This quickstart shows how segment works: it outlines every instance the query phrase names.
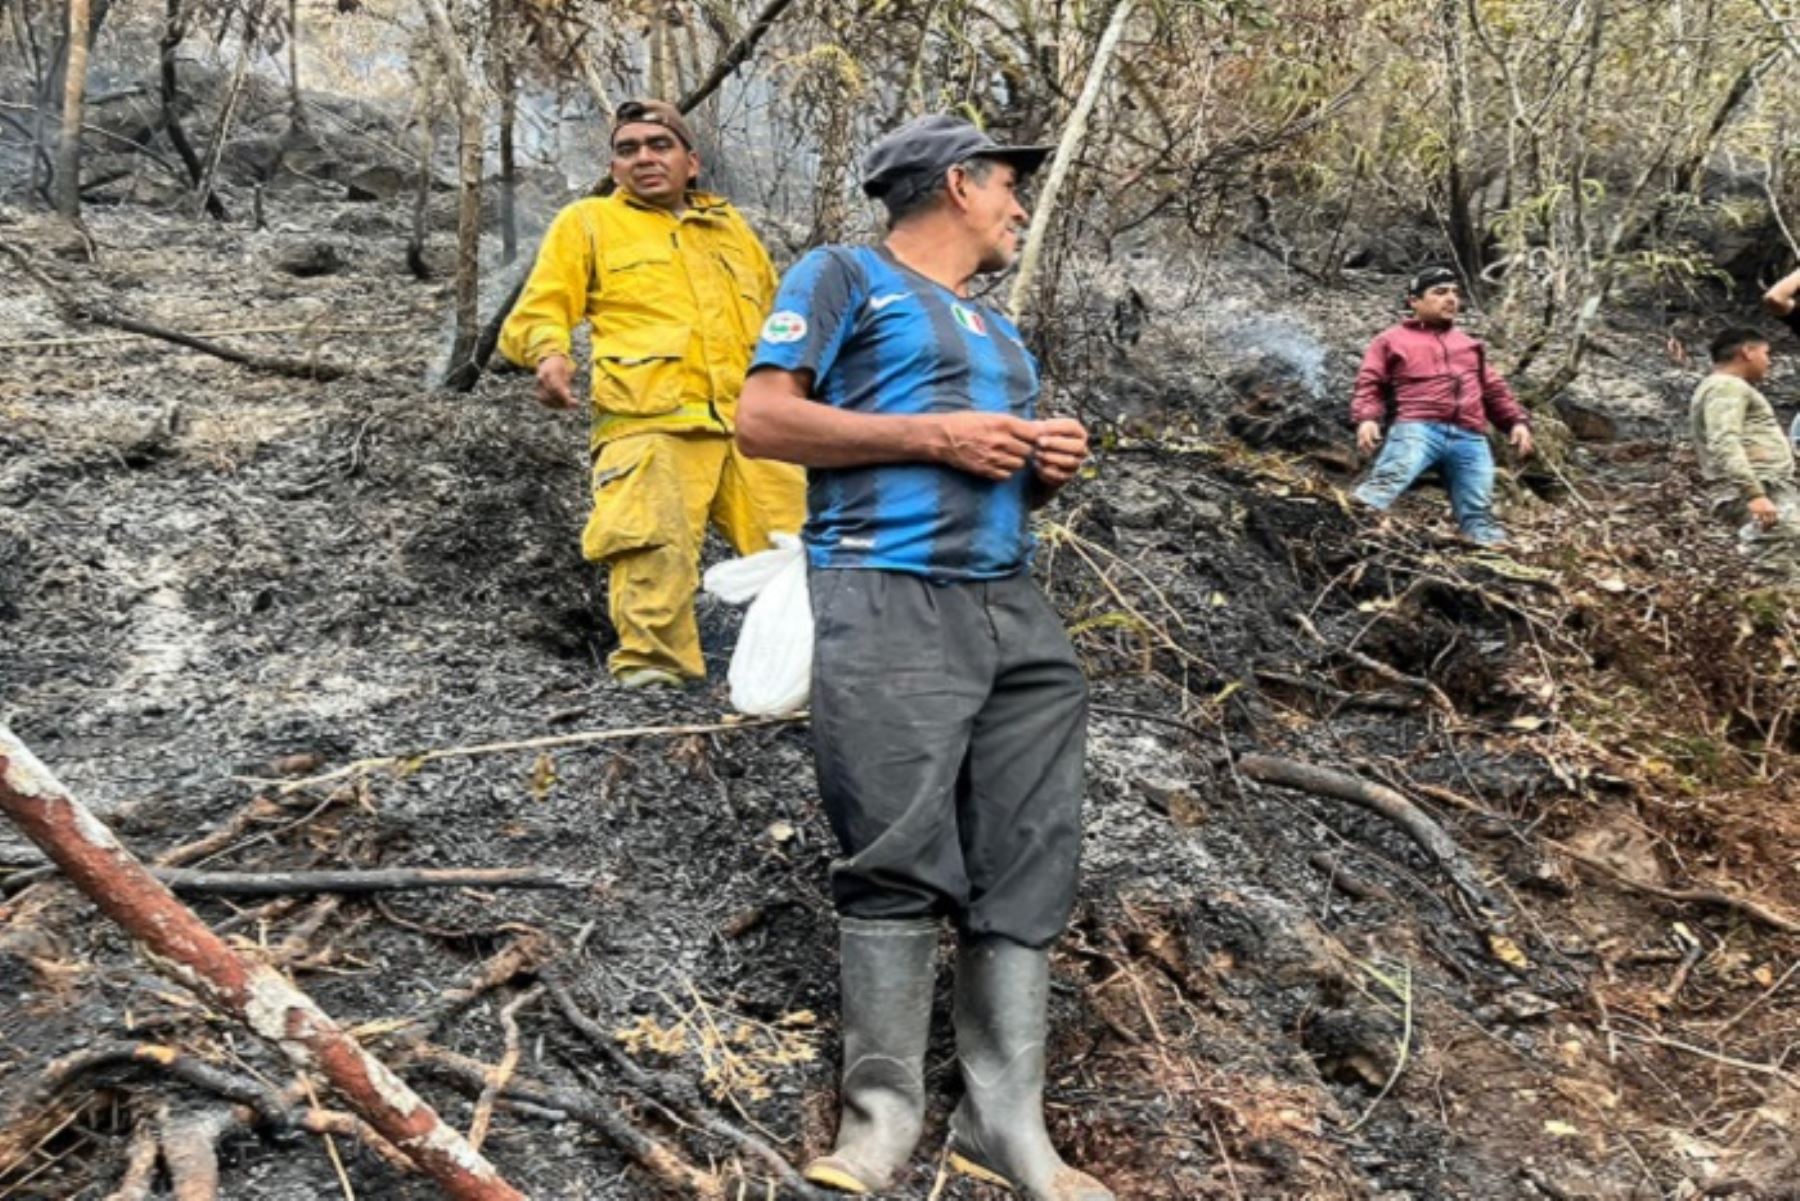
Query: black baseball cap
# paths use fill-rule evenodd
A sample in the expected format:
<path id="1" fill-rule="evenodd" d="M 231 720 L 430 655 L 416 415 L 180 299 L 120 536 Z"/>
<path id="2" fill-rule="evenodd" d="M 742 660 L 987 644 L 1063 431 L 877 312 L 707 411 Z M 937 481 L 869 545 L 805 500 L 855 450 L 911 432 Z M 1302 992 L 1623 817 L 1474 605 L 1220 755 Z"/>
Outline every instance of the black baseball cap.
<path id="1" fill-rule="evenodd" d="M 1012 164 L 1021 177 L 1034 172 L 1054 149 L 1046 145 L 1022 146 L 1003 145 L 965 119 L 942 113 L 918 118 L 882 137 L 864 158 L 861 182 L 864 194 L 883 201 L 890 210 L 898 210 L 941 183 L 944 173 L 952 166 L 978 157 Z"/>
<path id="2" fill-rule="evenodd" d="M 1414 275 L 1408 285 L 1407 293 L 1408 297 L 1421 297 L 1432 288 L 1447 284 L 1461 284 L 1458 276 L 1449 266 L 1435 265 L 1423 269 Z"/>

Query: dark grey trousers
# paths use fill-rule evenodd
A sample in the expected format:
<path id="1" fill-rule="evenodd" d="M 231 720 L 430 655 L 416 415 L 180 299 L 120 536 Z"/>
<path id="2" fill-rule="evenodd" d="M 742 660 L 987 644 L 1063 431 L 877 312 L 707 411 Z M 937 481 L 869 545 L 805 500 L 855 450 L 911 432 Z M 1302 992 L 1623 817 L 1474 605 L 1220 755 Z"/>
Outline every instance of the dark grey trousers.
<path id="1" fill-rule="evenodd" d="M 831 868 L 832 892 L 841 915 L 887 921 L 948 914 L 969 936 L 998 935 L 1033 948 L 1047 945 L 1062 931 L 1072 909 L 1079 852 L 1087 688 L 1063 625 L 1027 573 L 995 581 L 939 584 L 901 573 L 872 570 L 813 570 L 810 579 L 815 635 L 811 722 L 820 793 L 844 855 Z"/>

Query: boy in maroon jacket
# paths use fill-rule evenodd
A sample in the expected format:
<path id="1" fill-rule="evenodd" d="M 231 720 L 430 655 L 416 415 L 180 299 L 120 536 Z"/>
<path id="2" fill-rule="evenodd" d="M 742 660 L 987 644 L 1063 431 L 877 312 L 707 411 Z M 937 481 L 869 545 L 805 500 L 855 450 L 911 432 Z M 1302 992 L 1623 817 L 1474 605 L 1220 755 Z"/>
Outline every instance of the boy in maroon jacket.
<path id="1" fill-rule="evenodd" d="M 1383 331 L 1371 342 L 1355 380 L 1351 409 L 1359 451 L 1370 455 L 1383 441 L 1382 423 L 1392 403 L 1393 423 L 1371 473 L 1353 496 L 1376 510 L 1387 510 L 1424 471 L 1436 466 L 1444 478 L 1458 524 L 1471 540 L 1488 545 L 1504 543 L 1506 535 L 1491 511 L 1495 463 L 1485 434 L 1490 421 L 1504 432 L 1519 455 L 1528 457 L 1534 448 L 1527 415 L 1498 374 L 1487 365 L 1485 345 L 1454 327 L 1462 299 L 1454 271 L 1432 266 L 1413 277 L 1406 297 L 1413 316 Z"/>

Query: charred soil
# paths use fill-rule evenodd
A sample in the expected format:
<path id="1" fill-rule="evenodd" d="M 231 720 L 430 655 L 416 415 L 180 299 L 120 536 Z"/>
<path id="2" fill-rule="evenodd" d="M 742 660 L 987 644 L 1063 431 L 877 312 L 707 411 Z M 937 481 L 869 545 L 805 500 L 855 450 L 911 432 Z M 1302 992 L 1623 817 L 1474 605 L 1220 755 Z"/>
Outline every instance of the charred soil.
<path id="1" fill-rule="evenodd" d="M 1056 957 L 1050 1121 L 1066 1154 L 1130 1198 L 1594 1198 L 1793 1195 L 1800 1077 L 1792 1061 L 1800 905 L 1795 798 L 1796 627 L 1787 602 L 1737 575 L 1730 540 L 1690 503 L 1691 465 L 1653 441 L 1578 447 L 1552 503 L 1515 491 L 1512 548 L 1483 553 L 1454 539 L 1429 491 L 1381 523 L 1353 511 L 1308 439 L 1258 450 L 1225 433 L 1229 390 L 1189 437 L 1108 436 L 1096 470 L 1042 515 L 1037 572 L 1075 635 L 1093 682 L 1085 874 L 1077 916 Z M 796 1165 L 829 1144 L 834 1102 L 835 942 L 825 874 L 834 848 L 815 795 L 804 723 L 724 725 L 723 685 L 674 695 L 619 692 L 599 668 L 609 640 L 595 574 L 576 549 L 586 503 L 583 430 L 532 406 L 523 376 L 489 375 L 472 396 L 440 394 L 421 383 L 449 296 L 403 274 L 404 217 L 368 205 L 296 205 L 264 233 L 125 208 L 93 216 L 94 264 L 54 258 L 52 227 L 13 214 L 0 233 L 58 288 L 104 296 L 160 323 L 272 354 L 357 365 L 371 376 L 323 384 L 252 371 L 162 342 L 63 321 L 43 285 L 9 287 L 0 438 L 0 716 L 146 860 L 229 828 L 188 865 L 241 871 L 338 867 L 553 867 L 579 880 L 563 891 L 456 890 L 268 901 L 193 898 L 205 921 L 284 969 L 464 1129 L 477 1104 L 443 1050 L 492 1068 L 510 1041 L 500 1011 L 516 1001 L 518 1081 L 603 1103 L 734 1195 L 761 1196 L 772 1169 L 720 1126 L 764 1141 Z M 295 1077 L 274 1055 L 173 984 L 18 841 L 0 838 L 0 1197 L 100 1198 L 127 1174 L 134 1134 L 232 1105 L 200 1077 L 130 1056 L 46 1079 L 55 1058 L 117 1042 L 160 1044 L 280 1093 Z M 610 1132 L 541 1092 L 502 1092 L 484 1151 L 517 1187 L 539 1198 L 646 1198 L 663 1188 Z M 334 1143 L 266 1115 L 228 1122 L 217 1140 L 224 1197 L 431 1197 L 433 1187 L 340 1133 Z M 944 1122 L 957 1090 L 944 992 L 929 1067 L 932 1125 L 898 1197 L 981 1198 L 981 1186 L 937 1177 Z M 1260 755 L 1375 785 L 1452 845 L 1449 860 L 1370 803 L 1281 785 Z M 715 680 L 722 680 L 738 617 L 708 604 L 701 620 Z M 640 735 L 429 756 L 429 752 L 626 729 Z M 604 1053 L 561 1011 L 552 983 L 597 1027 Z M 332 246 L 332 271 L 289 273 L 277 261 L 316 262 L 318 239 Z"/>

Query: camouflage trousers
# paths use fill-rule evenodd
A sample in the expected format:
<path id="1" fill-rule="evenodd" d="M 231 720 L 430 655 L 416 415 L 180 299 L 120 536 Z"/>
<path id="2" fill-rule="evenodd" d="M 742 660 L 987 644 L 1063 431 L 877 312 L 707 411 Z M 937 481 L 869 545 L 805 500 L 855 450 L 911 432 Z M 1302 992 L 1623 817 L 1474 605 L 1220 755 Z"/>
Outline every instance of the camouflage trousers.
<path id="1" fill-rule="evenodd" d="M 1778 519 L 1775 525 L 1765 529 L 1750 516 L 1746 502 L 1739 497 L 1720 499 L 1714 503 L 1713 510 L 1738 530 L 1738 549 L 1746 558 L 1755 572 L 1772 584 L 1800 586 L 1800 489 L 1792 482 L 1764 482 L 1765 495 L 1778 507 Z"/>

